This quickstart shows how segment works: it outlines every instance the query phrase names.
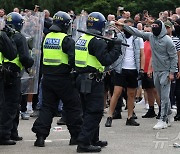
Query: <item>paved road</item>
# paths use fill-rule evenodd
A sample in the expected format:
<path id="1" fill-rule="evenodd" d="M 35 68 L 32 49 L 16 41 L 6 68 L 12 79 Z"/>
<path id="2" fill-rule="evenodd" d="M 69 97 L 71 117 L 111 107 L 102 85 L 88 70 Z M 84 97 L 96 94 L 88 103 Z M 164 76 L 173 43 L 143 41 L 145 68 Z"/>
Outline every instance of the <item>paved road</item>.
<path id="1" fill-rule="evenodd" d="M 170 127 L 167 129 L 156 131 L 151 128 L 156 124 L 157 120 L 155 119 L 142 119 L 141 117 L 146 111 L 143 105 L 137 105 L 135 110 L 138 117 L 138 122 L 140 122 L 140 126 L 136 127 L 126 126 L 125 123 L 127 115 L 127 111 L 123 111 L 122 114 L 123 118 L 120 120 L 113 120 L 113 126 L 110 128 L 103 127 L 106 120 L 107 115 L 104 116 L 101 123 L 101 139 L 108 140 L 109 145 L 105 148 L 102 149 L 102 154 L 162 154 L 180 154 L 180 148 L 175 148 L 171 145 L 176 142 L 180 144 L 180 122 L 174 122 L 172 127 Z M 71 154 L 76 153 L 76 146 L 68 146 L 69 140 L 69 134 L 65 126 L 62 127 L 62 131 L 56 132 L 52 130 L 50 136 L 47 138 L 46 147 L 41 148 L 35 147 L 33 145 L 35 139 L 35 135 L 31 132 L 31 128 L 33 123 L 35 119 L 31 118 L 29 121 L 20 120 L 20 125 L 19 130 L 20 134 L 25 139 L 21 142 L 18 142 L 17 145 L 11 146 L 0 146 L 0 154 Z M 54 123 L 53 121 L 52 127 L 57 126 L 56 122 L 58 118 L 54 118 Z"/>

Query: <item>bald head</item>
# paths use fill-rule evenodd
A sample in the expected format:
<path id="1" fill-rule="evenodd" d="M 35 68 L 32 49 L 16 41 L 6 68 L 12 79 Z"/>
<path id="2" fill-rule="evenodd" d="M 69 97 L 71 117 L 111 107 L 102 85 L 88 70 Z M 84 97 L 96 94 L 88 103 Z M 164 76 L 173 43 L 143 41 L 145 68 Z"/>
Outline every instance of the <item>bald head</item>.
<path id="1" fill-rule="evenodd" d="M 108 22 L 113 21 L 115 21 L 115 15 L 109 14 L 107 18 Z"/>

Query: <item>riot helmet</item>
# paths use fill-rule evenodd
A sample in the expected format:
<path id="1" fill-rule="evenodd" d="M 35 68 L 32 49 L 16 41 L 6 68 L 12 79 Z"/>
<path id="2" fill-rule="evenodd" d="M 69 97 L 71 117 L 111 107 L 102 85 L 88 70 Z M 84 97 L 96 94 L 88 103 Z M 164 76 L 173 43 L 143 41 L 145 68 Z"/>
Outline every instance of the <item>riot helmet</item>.
<path id="1" fill-rule="evenodd" d="M 53 24 L 50 28 L 50 30 L 54 31 L 61 32 L 68 34 L 71 34 L 72 26 L 72 20 L 69 14 L 65 12 L 61 11 L 58 11 L 58 12 L 54 14 L 53 19 Z"/>
<path id="2" fill-rule="evenodd" d="M 104 16 L 104 15 L 99 12 L 93 12 L 89 14 L 88 17 L 86 24 L 87 24 L 87 30 L 93 32 L 100 34 L 102 34 L 104 30 L 105 26 L 106 20 Z"/>
<path id="3" fill-rule="evenodd" d="M 12 12 L 7 15 L 6 24 L 11 27 L 18 31 L 20 31 L 22 29 L 24 21 L 23 20 L 22 14 L 21 16 L 20 14 L 16 12 Z"/>

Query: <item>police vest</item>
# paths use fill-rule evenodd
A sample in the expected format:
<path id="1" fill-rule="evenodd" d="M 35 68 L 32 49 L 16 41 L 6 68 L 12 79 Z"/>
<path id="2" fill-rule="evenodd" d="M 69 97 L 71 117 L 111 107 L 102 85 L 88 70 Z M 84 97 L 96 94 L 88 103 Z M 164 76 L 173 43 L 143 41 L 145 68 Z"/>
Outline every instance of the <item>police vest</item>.
<path id="1" fill-rule="evenodd" d="M 89 53 L 88 47 L 89 43 L 94 37 L 94 36 L 89 35 L 85 34 L 79 39 L 78 40 L 75 45 L 75 65 L 76 67 L 80 67 L 84 68 L 88 66 L 90 66 L 96 69 L 100 72 L 103 72 L 104 70 L 104 65 L 103 67 L 99 61 L 98 61 L 96 57 L 90 54 Z"/>
<path id="2" fill-rule="evenodd" d="M 67 37 L 67 34 L 63 33 L 56 33 L 52 32 L 48 34 L 47 35 L 44 41 L 43 46 L 43 64 L 46 65 L 50 65 L 57 66 L 61 64 L 68 64 L 68 55 L 62 51 L 62 42 L 66 35 Z"/>
<path id="3" fill-rule="evenodd" d="M 3 55 L 0 51 L 0 65 L 2 65 L 3 59 Z"/>
<path id="4" fill-rule="evenodd" d="M 11 61 L 5 58 L 4 61 L 5 63 L 8 62 L 16 64 L 20 69 L 21 71 L 23 68 L 23 67 L 19 59 L 19 55 L 17 55 L 17 57 L 13 60 Z"/>

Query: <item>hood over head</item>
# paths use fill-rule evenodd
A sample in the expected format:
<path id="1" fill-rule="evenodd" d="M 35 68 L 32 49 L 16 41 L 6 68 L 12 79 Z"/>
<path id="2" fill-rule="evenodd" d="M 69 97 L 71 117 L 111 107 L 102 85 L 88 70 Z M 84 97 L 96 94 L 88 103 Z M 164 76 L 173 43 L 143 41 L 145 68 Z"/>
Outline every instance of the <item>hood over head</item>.
<path id="1" fill-rule="evenodd" d="M 159 20 L 154 21 L 154 24 L 158 24 L 160 26 L 158 27 L 152 27 L 152 30 L 153 34 L 159 38 L 160 38 L 164 37 L 167 33 L 167 31 L 163 22 Z"/>

